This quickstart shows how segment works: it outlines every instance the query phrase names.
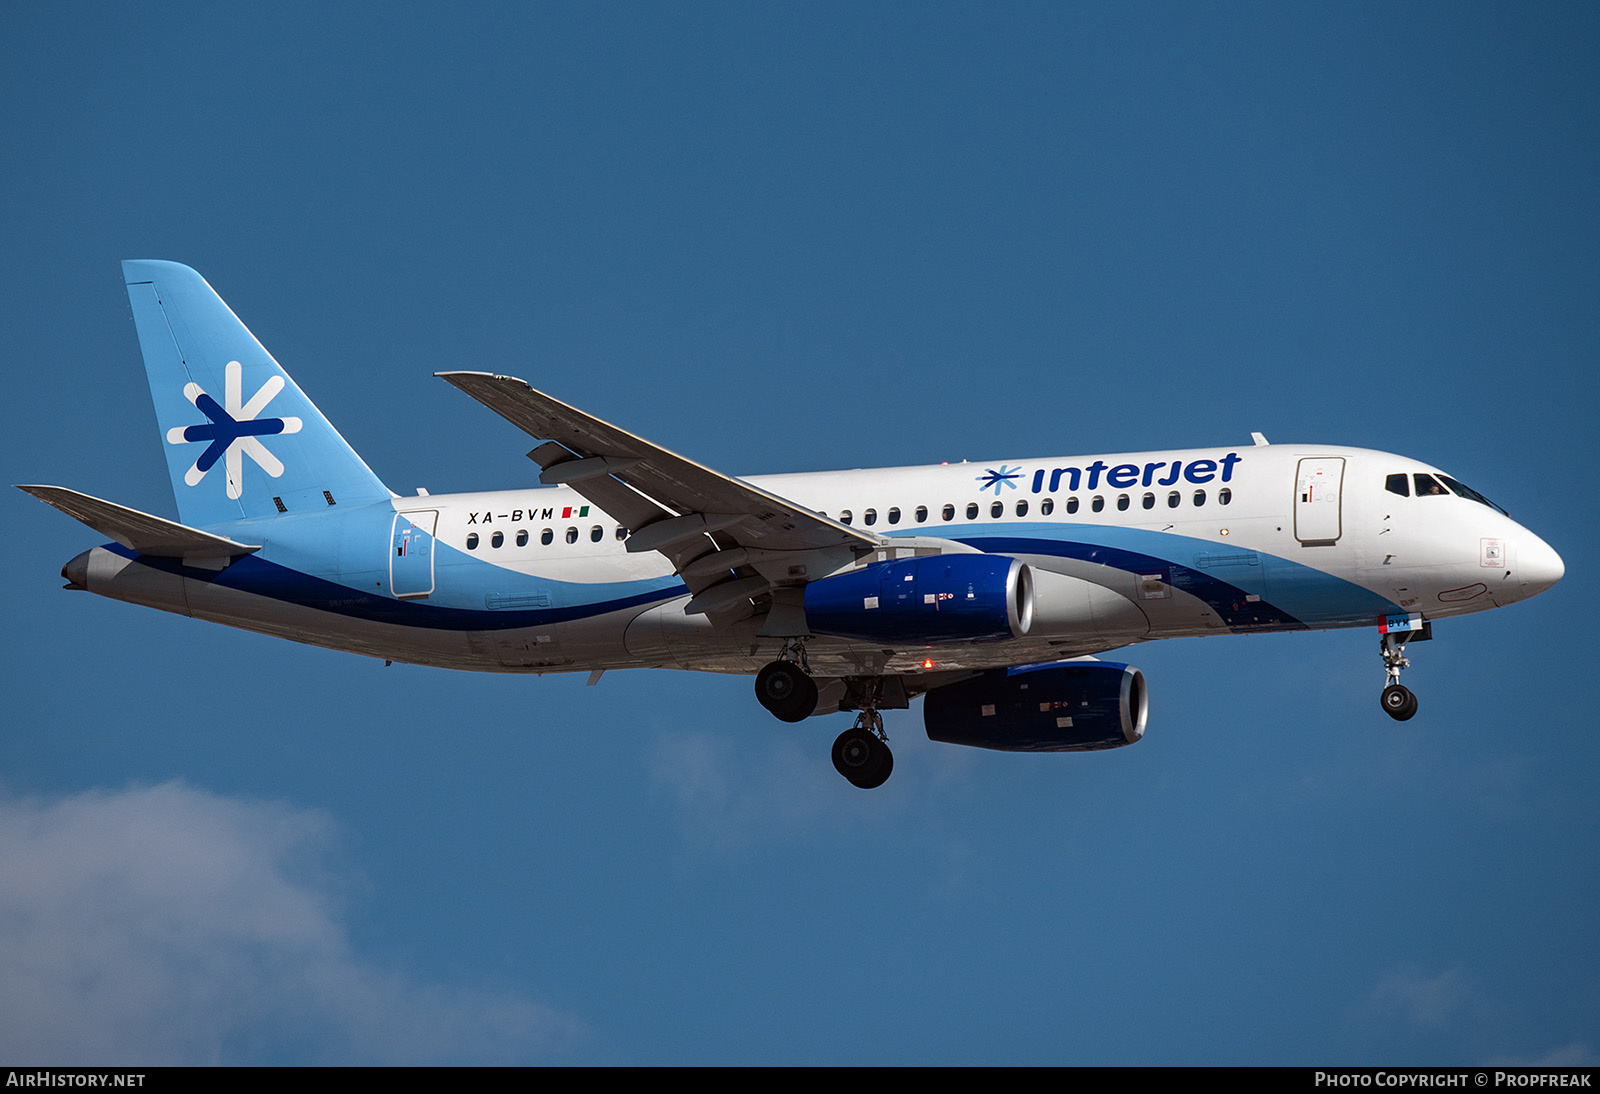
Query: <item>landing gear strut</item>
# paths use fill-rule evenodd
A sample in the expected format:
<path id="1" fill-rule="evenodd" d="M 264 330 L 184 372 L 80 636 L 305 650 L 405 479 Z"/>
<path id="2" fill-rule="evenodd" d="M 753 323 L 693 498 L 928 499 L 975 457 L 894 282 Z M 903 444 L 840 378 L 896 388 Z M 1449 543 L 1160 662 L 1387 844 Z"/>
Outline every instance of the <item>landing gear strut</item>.
<path id="1" fill-rule="evenodd" d="M 1417 713 L 1418 701 L 1411 691 L 1399 683 L 1401 670 L 1410 664 L 1404 654 L 1408 634 L 1390 632 L 1382 636 L 1382 655 L 1389 683 L 1381 693 L 1380 701 L 1384 711 L 1397 721 L 1407 721 Z"/>

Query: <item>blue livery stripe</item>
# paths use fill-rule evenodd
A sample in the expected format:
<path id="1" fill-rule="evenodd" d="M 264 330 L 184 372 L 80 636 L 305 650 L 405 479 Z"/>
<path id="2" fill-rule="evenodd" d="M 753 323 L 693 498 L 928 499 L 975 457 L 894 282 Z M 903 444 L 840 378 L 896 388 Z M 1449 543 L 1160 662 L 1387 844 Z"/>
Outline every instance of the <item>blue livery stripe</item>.
<path id="1" fill-rule="evenodd" d="M 192 580 L 333 614 L 402 626 L 454 631 L 484 631 L 539 627 L 581 620 L 671 600 L 686 594 L 688 589 L 675 579 L 663 579 L 661 583 L 631 582 L 585 588 L 612 589 L 650 586 L 639 591 L 580 603 L 540 609 L 473 609 L 441 606 L 418 600 L 400 600 L 359 590 L 250 555 L 239 559 L 222 571 L 186 566 L 180 560 L 142 556 L 111 542 L 104 548 L 154 568 Z"/>

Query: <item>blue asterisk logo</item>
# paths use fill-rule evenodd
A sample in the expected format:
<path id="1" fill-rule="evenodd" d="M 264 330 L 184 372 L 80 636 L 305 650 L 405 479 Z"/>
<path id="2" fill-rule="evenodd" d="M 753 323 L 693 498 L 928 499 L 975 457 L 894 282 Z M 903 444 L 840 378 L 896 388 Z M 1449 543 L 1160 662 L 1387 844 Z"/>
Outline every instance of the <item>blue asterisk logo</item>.
<path id="1" fill-rule="evenodd" d="M 175 427 L 168 431 L 167 440 L 172 445 L 205 442 L 206 447 L 183 479 L 188 486 L 196 486 L 219 460 L 225 464 L 226 491 L 229 498 L 238 499 L 242 492 L 243 457 L 247 455 L 271 477 L 281 477 L 285 467 L 257 438 L 299 431 L 303 425 L 299 417 L 258 418 L 259 414 L 285 386 L 282 376 L 271 376 L 247 403 L 243 400 L 241 363 L 231 360 L 225 367 L 225 407 L 193 382 L 185 386 L 184 397 L 210 420 L 205 424 Z"/>
<path id="2" fill-rule="evenodd" d="M 985 473 L 976 479 L 980 484 L 980 492 L 993 488 L 997 496 L 1002 492 L 1002 488 L 1018 489 L 1015 479 L 1020 477 L 1021 467 L 1013 469 L 1003 464 L 999 470 L 985 469 Z"/>

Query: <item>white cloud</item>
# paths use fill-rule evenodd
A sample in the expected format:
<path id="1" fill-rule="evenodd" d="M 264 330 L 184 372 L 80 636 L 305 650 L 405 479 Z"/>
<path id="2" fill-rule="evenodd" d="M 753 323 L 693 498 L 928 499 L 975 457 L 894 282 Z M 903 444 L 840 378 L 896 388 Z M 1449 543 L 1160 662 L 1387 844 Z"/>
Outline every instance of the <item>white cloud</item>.
<path id="1" fill-rule="evenodd" d="M 354 953 L 330 893 L 332 878 L 321 871 L 336 841 L 328 816 L 280 804 L 226 798 L 174 783 L 117 792 L 93 791 L 53 800 L 0 797 L 0 1057 L 36 1064 L 190 1064 L 248 1062 L 505 1062 L 538 1059 L 582 1036 L 580 1023 L 521 995 L 421 984 L 399 972 L 381 969 Z"/>
<path id="2" fill-rule="evenodd" d="M 651 769 L 654 782 L 672 792 L 687 832 L 695 840 L 727 850 L 781 832 L 804 828 L 821 817 L 826 809 L 817 792 L 817 779 L 808 777 L 806 757 L 795 742 L 741 742 L 744 747 L 732 748 L 728 739 L 711 733 L 681 732 L 657 736 L 652 753 Z"/>
<path id="3" fill-rule="evenodd" d="M 829 758 L 830 738 L 822 734 L 736 738 L 693 731 L 658 734 L 651 755 L 652 780 L 675 798 L 687 837 L 726 852 L 774 838 L 787 838 L 822 827 L 837 828 L 857 822 L 861 816 L 899 810 L 915 792 L 916 779 L 898 772 L 894 793 L 864 792 L 851 787 L 835 772 Z M 810 721 L 801 728 L 814 728 L 818 723 Z"/>
<path id="4" fill-rule="evenodd" d="M 1541 1054 L 1529 1057 L 1500 1057 L 1489 1060 L 1489 1066 L 1502 1066 L 1552 1068 L 1592 1068 L 1600 1063 L 1600 1057 L 1585 1042 L 1573 1042 L 1566 1045 L 1555 1047 Z"/>
<path id="5" fill-rule="evenodd" d="M 1461 1016 L 1482 1010 L 1485 1004 L 1478 992 L 1471 987 L 1465 974 L 1460 969 L 1450 969 L 1431 977 L 1412 967 L 1392 972 L 1383 977 L 1368 997 L 1368 1007 L 1381 1017 L 1400 1017 L 1415 1027 L 1440 1030 L 1450 1028 Z"/>

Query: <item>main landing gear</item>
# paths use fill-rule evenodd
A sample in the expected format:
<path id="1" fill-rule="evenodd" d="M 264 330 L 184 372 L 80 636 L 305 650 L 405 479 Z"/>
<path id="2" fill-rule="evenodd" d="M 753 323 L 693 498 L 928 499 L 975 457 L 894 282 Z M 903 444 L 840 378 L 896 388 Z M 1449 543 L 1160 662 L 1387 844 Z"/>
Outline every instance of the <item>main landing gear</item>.
<path id="1" fill-rule="evenodd" d="M 756 697 L 778 720 L 786 722 L 804 722 L 817 708 L 817 683 L 798 665 L 791 661 L 775 661 L 756 674 Z"/>
<path id="2" fill-rule="evenodd" d="M 840 735 L 833 744 L 832 757 L 837 771 L 856 787 L 863 789 L 875 789 L 887 780 L 893 769 L 893 756 L 884 733 L 882 715 L 876 710 L 863 710 L 858 716 L 854 726 Z"/>
<path id="3" fill-rule="evenodd" d="M 1383 635 L 1381 651 L 1387 674 L 1388 684 L 1381 693 L 1380 701 L 1384 711 L 1397 721 L 1406 721 L 1414 716 L 1418 709 L 1418 700 L 1410 690 L 1399 683 L 1401 669 L 1409 666 L 1409 661 L 1404 655 L 1404 649 L 1410 634 L 1390 632 Z"/>
<path id="4" fill-rule="evenodd" d="M 887 780 L 893 768 L 893 756 L 889 749 L 879 705 L 906 706 L 904 698 L 884 697 L 883 678 L 849 678 L 844 709 L 857 708 L 860 712 L 853 727 L 838 736 L 831 751 L 835 768 L 853 785 L 863 789 L 875 789 Z M 786 722 L 801 722 L 815 712 L 819 696 L 817 685 L 809 673 L 803 644 L 797 640 L 786 643 L 778 659 L 764 666 L 756 676 L 755 691 L 759 702 L 774 716 Z"/>

